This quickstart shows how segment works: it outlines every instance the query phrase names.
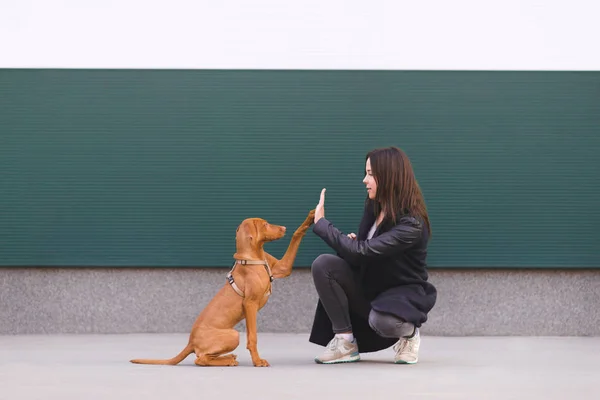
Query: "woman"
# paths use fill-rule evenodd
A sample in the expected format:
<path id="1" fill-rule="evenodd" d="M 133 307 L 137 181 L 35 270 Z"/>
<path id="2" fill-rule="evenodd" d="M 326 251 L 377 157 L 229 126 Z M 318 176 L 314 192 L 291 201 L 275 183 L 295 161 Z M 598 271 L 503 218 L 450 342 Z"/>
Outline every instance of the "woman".
<path id="1" fill-rule="evenodd" d="M 309 341 L 326 347 L 323 354 L 315 358 L 315 362 L 327 364 L 358 361 L 360 357 L 359 352 L 374 352 L 394 345 L 395 354 L 394 362 L 400 364 L 413 364 L 417 362 L 420 343 L 419 327 L 427 320 L 427 315 L 436 302 L 437 291 L 429 281 L 426 266 L 427 246 L 431 230 L 425 203 L 408 157 L 401 149 L 393 147 L 372 150 L 366 157 L 366 175 L 362 182 L 366 185 L 367 196 L 358 234 L 344 234 L 325 218 L 324 207 L 325 188 L 322 190 L 320 200 L 316 208 L 313 231 L 338 254 L 322 254 L 315 259 L 311 268 L 319 300 Z"/>

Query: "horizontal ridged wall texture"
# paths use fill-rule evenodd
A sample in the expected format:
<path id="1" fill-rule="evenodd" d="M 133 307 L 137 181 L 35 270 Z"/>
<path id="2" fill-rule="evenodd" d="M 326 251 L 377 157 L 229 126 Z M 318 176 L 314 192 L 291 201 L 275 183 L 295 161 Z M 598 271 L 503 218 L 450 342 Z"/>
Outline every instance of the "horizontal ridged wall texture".
<path id="1" fill-rule="evenodd" d="M 600 72 L 435 71 L 53 70 L 0 70 L 0 266 L 230 266 L 235 248 L 235 229 L 245 217 L 260 217 L 289 228 L 285 238 L 264 247 L 276 257 L 283 255 L 292 233 L 318 201 L 320 189 L 326 187 L 326 216 L 345 232 L 357 232 L 364 196 L 364 156 L 373 147 L 395 145 L 404 149 L 411 159 L 429 208 L 433 231 L 429 261 L 431 267 L 600 267 L 600 210 Z M 319 253 L 331 251 L 310 231 L 299 249 L 296 266 L 308 266 Z"/>

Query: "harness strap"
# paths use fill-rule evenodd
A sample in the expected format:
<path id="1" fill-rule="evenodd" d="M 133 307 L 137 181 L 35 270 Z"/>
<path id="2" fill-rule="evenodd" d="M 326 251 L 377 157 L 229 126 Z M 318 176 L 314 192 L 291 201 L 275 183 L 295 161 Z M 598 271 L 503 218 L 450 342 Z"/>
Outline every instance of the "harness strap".
<path id="1" fill-rule="evenodd" d="M 269 276 L 270 282 L 273 282 L 273 278 L 272 273 L 267 261 L 257 260 L 236 260 L 233 265 L 226 278 L 229 283 L 235 292 L 242 297 L 245 297 L 243 292 L 236 284 L 232 274 L 237 264 L 246 265 L 250 264 L 253 265 L 264 265 L 267 272 Z M 270 288 L 265 294 L 265 297 L 270 295 L 272 292 Z"/>

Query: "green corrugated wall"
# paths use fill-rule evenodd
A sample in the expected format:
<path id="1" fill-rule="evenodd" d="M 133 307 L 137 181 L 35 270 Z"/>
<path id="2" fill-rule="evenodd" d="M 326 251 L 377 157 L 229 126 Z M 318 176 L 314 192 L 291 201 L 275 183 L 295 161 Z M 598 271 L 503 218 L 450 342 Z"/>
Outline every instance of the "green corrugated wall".
<path id="1" fill-rule="evenodd" d="M 236 226 L 245 218 L 257 216 L 288 227 L 288 235 L 280 242 L 268 243 L 266 249 L 279 258 L 284 252 L 292 232 L 316 204 L 322 187 L 327 187 L 326 216 L 346 232 L 357 230 L 365 194 L 362 182 L 365 152 L 375 147 L 391 145 L 402 147 L 410 156 L 430 210 L 433 230 L 429 262 L 431 267 L 600 267 L 600 160 L 600 72 L 405 71 L 131 70 L 0 70 L 0 266 L 231 266 Z M 320 252 L 330 250 L 310 231 L 302 245 L 295 265 L 307 267 Z"/>

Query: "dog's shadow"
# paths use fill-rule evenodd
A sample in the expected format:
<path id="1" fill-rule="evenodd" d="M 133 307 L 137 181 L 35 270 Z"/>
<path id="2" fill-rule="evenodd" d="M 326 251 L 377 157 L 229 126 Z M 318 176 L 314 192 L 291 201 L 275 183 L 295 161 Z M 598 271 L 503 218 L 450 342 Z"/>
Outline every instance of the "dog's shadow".
<path id="1" fill-rule="evenodd" d="M 332 367 L 332 364 L 319 364 L 312 360 L 301 359 L 289 359 L 283 360 L 272 361 L 269 368 L 286 367 L 306 367 L 310 366 L 321 367 Z M 165 366 L 168 367 L 177 367 L 184 368 L 182 367 L 195 368 L 214 368 L 227 369 L 231 368 L 235 369 L 242 368 L 257 368 L 252 364 L 251 360 L 239 360 L 239 365 L 233 367 L 219 366 L 198 366 L 191 360 L 186 360 L 175 366 Z M 394 363 L 390 361 L 374 359 L 363 359 L 356 362 L 352 362 L 335 364 L 333 365 L 340 367 L 354 367 L 362 365 L 386 365 L 388 364 L 393 365 Z"/>

